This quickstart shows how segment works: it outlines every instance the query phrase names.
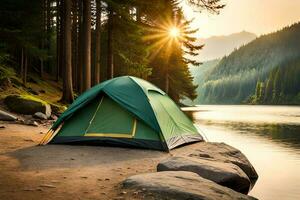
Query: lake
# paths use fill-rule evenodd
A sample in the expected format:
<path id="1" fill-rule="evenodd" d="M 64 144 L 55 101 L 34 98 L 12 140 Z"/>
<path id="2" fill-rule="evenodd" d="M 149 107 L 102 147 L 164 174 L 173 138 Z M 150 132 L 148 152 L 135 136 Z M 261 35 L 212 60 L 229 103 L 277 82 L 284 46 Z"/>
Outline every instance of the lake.
<path id="1" fill-rule="evenodd" d="M 255 106 L 247 105 L 231 106 L 201 105 L 196 107 L 185 108 L 184 110 L 191 113 L 197 127 L 206 139 L 211 142 L 224 142 L 242 151 L 247 157 L 253 165 L 259 174 L 259 178 L 253 189 L 249 194 L 257 198 L 264 200 L 296 200 L 300 199 L 300 106 Z"/>

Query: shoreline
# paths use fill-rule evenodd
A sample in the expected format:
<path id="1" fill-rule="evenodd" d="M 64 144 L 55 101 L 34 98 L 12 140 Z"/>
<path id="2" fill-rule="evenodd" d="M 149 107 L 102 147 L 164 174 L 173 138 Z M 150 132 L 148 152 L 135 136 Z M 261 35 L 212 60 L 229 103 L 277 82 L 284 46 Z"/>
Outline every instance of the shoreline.
<path id="1" fill-rule="evenodd" d="M 122 186 L 122 182 L 133 175 L 156 172 L 157 164 L 162 160 L 176 156 L 186 156 L 193 150 L 197 150 L 199 143 L 190 144 L 173 150 L 169 153 L 159 151 L 113 147 L 93 146 L 50 145 L 38 146 L 37 145 L 48 130 L 49 125 L 40 125 L 36 127 L 11 123 L 1 122 L 5 127 L 0 130 L 0 191 L 1 198 L 6 199 L 47 199 L 51 200 L 58 199 L 99 199 L 103 200 L 114 199 L 132 199 L 125 195 L 126 191 Z"/>

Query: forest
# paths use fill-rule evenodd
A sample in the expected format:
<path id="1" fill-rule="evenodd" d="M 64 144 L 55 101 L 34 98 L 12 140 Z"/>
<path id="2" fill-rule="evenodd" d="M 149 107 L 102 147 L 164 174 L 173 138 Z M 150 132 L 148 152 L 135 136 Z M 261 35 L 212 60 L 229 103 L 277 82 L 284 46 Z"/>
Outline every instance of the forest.
<path id="1" fill-rule="evenodd" d="M 195 43 L 196 39 L 195 34 L 197 30 L 190 27 L 191 21 L 185 19 L 182 9 L 182 3 L 188 4 L 197 12 L 205 10 L 211 13 L 217 13 L 225 6 L 218 0 L 154 0 L 150 1 L 140 0 L 37 0 L 30 1 L 20 0 L 1 0 L 0 8 L 0 82 L 3 93 L 8 90 L 4 85 L 12 85 L 16 93 L 25 93 L 29 95 L 38 96 L 38 92 L 32 90 L 30 83 L 41 83 L 45 89 L 41 90 L 44 94 L 48 83 L 56 83 L 60 89 L 59 102 L 64 103 L 70 103 L 79 95 L 94 85 L 117 76 L 130 75 L 143 78 L 155 84 L 165 91 L 177 102 L 184 98 L 195 99 L 197 95 L 195 90 L 197 86 L 193 83 L 193 79 L 187 66 L 199 64 L 193 58 L 203 46 Z M 169 33 L 175 28 L 175 35 Z"/>
<path id="2" fill-rule="evenodd" d="M 256 85 L 255 94 L 249 98 L 249 103 L 260 104 L 299 104 L 300 102 L 300 63 L 300 59 L 290 62 L 284 65 L 277 67 L 270 72 L 267 78 L 263 81 L 258 80 Z"/>
<path id="3" fill-rule="evenodd" d="M 204 70 L 202 83 L 197 90 L 199 97 L 193 102 L 196 104 L 202 103 L 223 104 L 240 104 L 244 103 L 257 104 L 300 104 L 299 72 L 300 66 L 300 48 L 300 23 L 296 23 L 276 32 L 262 36 L 232 52 L 229 56 L 225 56 L 218 62 L 206 63 L 210 66 L 210 70 Z"/>

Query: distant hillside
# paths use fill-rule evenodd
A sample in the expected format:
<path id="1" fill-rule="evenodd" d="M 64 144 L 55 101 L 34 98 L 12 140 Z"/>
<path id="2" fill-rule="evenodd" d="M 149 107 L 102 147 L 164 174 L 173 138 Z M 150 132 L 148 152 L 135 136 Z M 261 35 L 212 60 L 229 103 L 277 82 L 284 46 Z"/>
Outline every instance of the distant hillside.
<path id="1" fill-rule="evenodd" d="M 256 38 L 255 34 L 243 31 L 243 32 L 231 34 L 232 35 L 222 36 L 215 36 L 205 39 L 200 39 L 198 43 L 203 44 L 205 45 L 198 58 L 201 61 L 205 61 L 222 58 L 223 56 L 228 55 L 237 48 L 248 43 Z"/>
<path id="2" fill-rule="evenodd" d="M 202 88 L 201 86 L 205 83 L 207 76 L 219 62 L 220 60 L 221 59 L 217 59 L 213 60 L 207 61 L 202 64 L 198 66 L 192 66 L 190 67 L 190 71 L 192 75 L 194 78 L 194 83 L 198 85 L 198 88 L 196 89 L 198 96 L 193 102 L 189 100 L 187 100 L 183 101 L 184 104 L 189 105 L 193 105 L 196 103 L 194 102 L 199 102 L 204 98 L 201 90 Z"/>
<path id="3" fill-rule="evenodd" d="M 236 50 L 228 56 L 224 57 L 210 72 L 205 74 L 206 78 L 198 88 L 199 96 L 196 103 L 230 104 L 247 102 L 254 103 L 277 104 L 300 104 L 300 45 L 300 22 L 289 27 L 287 27 L 277 32 L 262 36 L 256 39 L 250 43 Z"/>

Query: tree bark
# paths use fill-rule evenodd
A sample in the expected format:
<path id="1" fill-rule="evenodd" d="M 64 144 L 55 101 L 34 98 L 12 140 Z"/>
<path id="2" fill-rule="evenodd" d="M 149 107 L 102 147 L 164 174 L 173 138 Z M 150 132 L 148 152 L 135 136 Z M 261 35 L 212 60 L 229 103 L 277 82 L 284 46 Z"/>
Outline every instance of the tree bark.
<path id="1" fill-rule="evenodd" d="M 83 49 L 83 75 L 83 91 L 84 91 L 88 90 L 91 86 L 91 4 L 90 0 L 83 0 Z"/>
<path id="2" fill-rule="evenodd" d="M 77 89 L 79 93 L 82 93 L 83 91 L 83 65 L 82 67 L 83 61 L 83 49 L 82 51 L 83 45 L 83 26 L 82 26 L 83 21 L 82 17 L 83 11 L 83 0 L 78 0 L 78 43 L 77 50 L 78 54 L 77 61 L 78 65 L 77 66 L 77 77 L 78 87 Z"/>
<path id="3" fill-rule="evenodd" d="M 77 64 L 78 58 L 77 60 L 78 54 L 78 47 L 77 49 L 78 41 L 78 0 L 72 0 L 73 3 L 72 8 L 72 46 L 72 74 L 73 86 L 77 91 L 78 86 L 77 77 L 77 68 L 78 62 Z"/>
<path id="4" fill-rule="evenodd" d="M 43 78 L 44 74 L 44 62 L 43 58 L 40 58 L 40 77 Z"/>
<path id="5" fill-rule="evenodd" d="M 63 42 L 64 40 L 63 46 L 64 56 L 63 54 L 64 64 L 64 75 L 63 88 L 63 92 L 62 101 L 65 102 L 70 103 L 74 100 L 73 97 L 72 76 L 72 66 L 71 59 L 72 61 L 71 52 L 72 54 L 71 47 L 71 0 L 62 0 L 63 4 L 63 14 L 62 12 L 63 18 L 63 25 L 64 23 L 63 30 Z"/>
<path id="6" fill-rule="evenodd" d="M 59 79 L 59 63 L 60 57 L 59 59 L 60 53 L 60 45 L 59 47 L 60 39 L 60 17 L 59 13 L 60 1 L 58 0 L 56 0 L 56 70 L 55 74 L 56 72 L 55 78 L 56 76 L 56 81 L 60 80 Z"/>
<path id="7" fill-rule="evenodd" d="M 20 68 L 20 72 L 22 80 L 23 80 L 24 66 L 24 49 L 22 46 L 21 53 L 21 57 Z"/>
<path id="8" fill-rule="evenodd" d="M 45 44 L 45 36 L 47 36 L 46 26 L 47 16 L 47 0 L 43 0 L 43 2 L 42 7 L 43 5 L 42 12 L 42 18 L 43 20 L 42 25 L 43 35 L 40 46 L 42 50 L 43 48 L 44 50 Z M 43 78 L 44 64 L 44 60 L 41 56 L 40 58 L 40 77 Z"/>
<path id="9" fill-rule="evenodd" d="M 107 79 L 110 79 L 114 77 L 114 72 L 113 55 L 113 14 L 113 10 L 110 4 L 108 4 L 108 31 L 107 48 Z"/>
<path id="10" fill-rule="evenodd" d="M 96 22 L 95 39 L 95 63 L 94 76 L 94 80 L 93 82 L 95 85 L 99 83 L 100 81 L 100 75 L 101 65 L 100 61 L 101 57 L 101 12 L 101 0 L 97 0 L 96 3 Z"/>

